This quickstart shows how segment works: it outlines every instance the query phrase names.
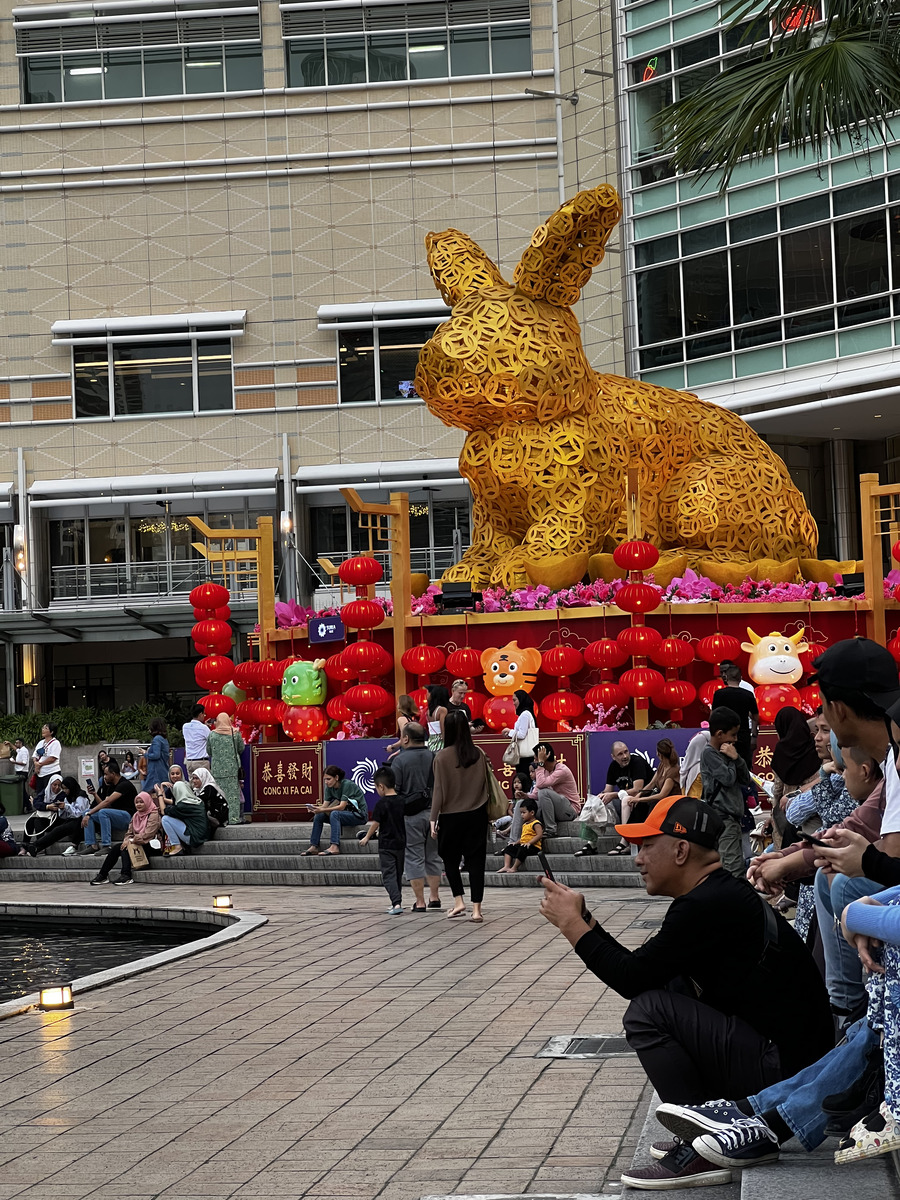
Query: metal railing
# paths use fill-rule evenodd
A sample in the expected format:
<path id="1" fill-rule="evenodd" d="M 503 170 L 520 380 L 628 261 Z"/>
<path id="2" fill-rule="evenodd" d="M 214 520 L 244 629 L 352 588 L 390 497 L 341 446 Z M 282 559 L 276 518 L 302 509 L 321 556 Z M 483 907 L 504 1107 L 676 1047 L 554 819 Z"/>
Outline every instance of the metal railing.
<path id="1" fill-rule="evenodd" d="M 452 546 L 438 546 L 434 547 L 413 548 L 410 552 L 410 567 L 412 572 L 428 574 L 431 580 L 438 580 L 443 572 L 453 565 L 457 558 L 457 553 Z M 384 568 L 384 582 L 389 582 L 392 576 L 390 552 L 376 550 L 372 555 Z M 324 555 L 337 566 L 350 558 L 362 553 L 369 554 L 366 550 L 343 553 L 331 553 Z M 326 588 L 330 584 L 325 572 L 315 561 L 312 566 Z"/>
<path id="2" fill-rule="evenodd" d="M 186 597 L 192 588 L 210 578 L 209 563 L 198 560 L 169 560 L 123 564 L 100 564 L 52 567 L 50 573 L 50 604 L 69 604 L 89 600 L 126 603 L 138 599 L 145 601 Z M 256 573 L 242 570 L 232 579 L 230 570 L 224 581 L 219 571 L 214 576 L 217 582 L 225 582 L 235 598 L 253 598 L 256 590 Z"/>

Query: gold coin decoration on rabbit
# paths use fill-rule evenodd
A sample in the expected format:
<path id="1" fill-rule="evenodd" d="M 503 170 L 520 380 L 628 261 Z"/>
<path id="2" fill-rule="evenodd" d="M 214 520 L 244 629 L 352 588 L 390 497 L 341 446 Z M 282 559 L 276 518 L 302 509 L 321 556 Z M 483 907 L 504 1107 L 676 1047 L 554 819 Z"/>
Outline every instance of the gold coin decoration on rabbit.
<path id="1" fill-rule="evenodd" d="M 625 479 L 628 466 L 639 468 L 642 534 L 662 549 L 688 554 L 688 562 L 816 557 L 817 527 L 783 463 L 738 416 L 687 393 L 612 375 L 597 375 L 587 362 L 572 305 L 604 256 L 604 247 L 622 212 L 614 187 L 604 184 L 566 201 L 534 234 L 509 284 L 480 246 L 454 228 L 426 236 L 428 262 L 436 285 L 453 312 L 421 350 L 415 389 L 444 424 L 468 431 L 459 465 L 473 492 L 473 544 L 442 579 L 516 587 L 527 583 L 529 564 L 610 549 L 626 538 Z"/>

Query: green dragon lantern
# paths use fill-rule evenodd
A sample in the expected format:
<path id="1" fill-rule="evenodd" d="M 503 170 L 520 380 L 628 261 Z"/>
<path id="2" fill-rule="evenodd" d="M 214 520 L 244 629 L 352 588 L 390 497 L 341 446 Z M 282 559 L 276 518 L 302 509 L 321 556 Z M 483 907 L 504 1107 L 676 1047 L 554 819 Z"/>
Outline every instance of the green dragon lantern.
<path id="1" fill-rule="evenodd" d="M 327 693 L 327 679 L 324 669 L 325 659 L 318 659 L 312 662 L 300 660 L 289 663 L 284 672 L 281 687 L 281 697 L 288 706 L 316 706 L 324 703 Z"/>

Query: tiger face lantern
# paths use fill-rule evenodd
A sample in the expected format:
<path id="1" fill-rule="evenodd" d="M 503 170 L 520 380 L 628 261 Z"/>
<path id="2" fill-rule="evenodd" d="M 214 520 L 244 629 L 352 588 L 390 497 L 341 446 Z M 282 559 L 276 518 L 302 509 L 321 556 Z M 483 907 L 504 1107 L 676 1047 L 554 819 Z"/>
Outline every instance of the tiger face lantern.
<path id="1" fill-rule="evenodd" d="M 519 648 L 515 640 L 500 648 L 489 648 L 481 654 L 481 664 L 484 672 L 483 679 L 486 690 L 493 696 L 512 696 L 518 689 L 529 693 L 533 689 L 542 660 L 540 652 L 533 648 Z"/>

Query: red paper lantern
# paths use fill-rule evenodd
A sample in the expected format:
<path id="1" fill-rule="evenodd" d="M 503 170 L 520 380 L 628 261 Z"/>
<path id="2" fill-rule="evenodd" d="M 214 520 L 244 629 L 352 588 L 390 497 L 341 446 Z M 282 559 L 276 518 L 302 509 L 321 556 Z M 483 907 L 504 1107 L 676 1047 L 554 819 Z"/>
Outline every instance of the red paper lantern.
<path id="1" fill-rule="evenodd" d="M 455 677 L 466 679 L 474 678 L 482 674 L 481 660 L 479 652 L 472 647 L 467 646 L 454 651 L 447 656 L 446 663 L 447 670 Z"/>
<path id="2" fill-rule="evenodd" d="M 696 652 L 699 658 L 708 663 L 717 664 L 725 660 L 735 660 L 741 654 L 741 642 L 735 637 L 717 632 L 700 640 L 697 645 Z"/>
<path id="3" fill-rule="evenodd" d="M 191 630 L 191 636 L 195 643 L 207 648 L 226 643 L 230 646 L 232 633 L 230 625 L 226 622 L 213 619 L 204 619 L 196 623 Z M 209 652 L 208 648 L 203 652 Z"/>
<path id="4" fill-rule="evenodd" d="M 215 655 L 201 659 L 194 667 L 195 680 L 199 686 L 212 692 L 219 689 L 233 678 L 234 670 L 234 665 L 231 659 Z"/>
<path id="5" fill-rule="evenodd" d="M 699 696 L 703 705 L 710 709 L 714 706 L 713 699 L 715 692 L 721 689 L 725 686 L 720 679 L 716 678 L 709 680 L 702 684 L 699 690 Z"/>
<path id="6" fill-rule="evenodd" d="M 482 716 L 483 710 L 485 705 L 486 699 L 482 694 L 469 690 L 465 695 L 464 701 L 469 708 L 474 721 Z"/>
<path id="7" fill-rule="evenodd" d="M 482 716 L 490 729 L 495 730 L 510 728 L 515 724 L 517 713 L 514 702 L 513 697 L 493 697 L 484 704 Z"/>
<path id="8" fill-rule="evenodd" d="M 810 716 L 815 715 L 822 704 L 822 696 L 819 688 L 817 684 L 810 684 L 798 690 L 801 698 L 801 707 L 803 712 Z"/>
<path id="9" fill-rule="evenodd" d="M 785 684 L 761 685 L 756 688 L 756 699 L 762 724 L 772 724 L 778 712 L 784 707 L 802 708 L 802 701 L 800 693 L 793 685 Z"/>
<path id="10" fill-rule="evenodd" d="M 212 643 L 202 644 L 195 641 L 193 645 L 196 652 L 199 656 L 203 657 L 211 654 L 219 656 L 230 656 L 232 649 L 231 639 L 227 641 L 219 643 Z"/>
<path id="11" fill-rule="evenodd" d="M 660 556 L 658 549 L 650 543 L 643 540 L 633 540 L 622 543 L 613 550 L 613 560 L 620 569 L 641 571 L 648 570 L 658 563 Z"/>
<path id="12" fill-rule="evenodd" d="M 584 709 L 584 700 L 576 694 L 566 691 L 558 691 L 547 696 L 541 703 L 541 710 L 543 715 L 552 720 L 558 721 L 578 716 Z"/>
<path id="13" fill-rule="evenodd" d="M 281 723 L 286 733 L 293 741 L 307 743 L 320 740 L 328 729 L 328 721 L 322 709 L 315 706 L 292 706 L 287 708 Z"/>
<path id="14" fill-rule="evenodd" d="M 819 657 L 828 649 L 830 643 L 828 641 L 819 643 L 809 643 L 809 648 L 800 654 L 800 658 L 801 664 L 805 673 L 811 673 L 814 669 L 813 663 Z"/>
<path id="15" fill-rule="evenodd" d="M 404 651 L 401 657 L 401 665 L 408 672 L 415 675 L 429 675 L 440 670 L 444 666 L 445 658 L 443 651 L 436 647 L 421 643 Z"/>
<path id="16" fill-rule="evenodd" d="M 254 723 L 253 719 L 254 707 L 257 702 L 252 700 L 245 700 L 238 704 L 235 714 L 235 717 L 243 723 L 250 724 Z"/>
<path id="17" fill-rule="evenodd" d="M 602 707 L 607 713 L 625 706 L 629 697 L 624 688 L 617 683 L 609 682 L 603 682 L 590 688 L 585 696 L 585 702 L 588 707 L 594 709 Z"/>
<path id="18" fill-rule="evenodd" d="M 584 652 L 584 658 L 588 666 L 597 669 L 608 670 L 620 667 L 628 660 L 630 653 L 618 641 L 608 638 L 603 638 L 589 644 Z"/>
<path id="19" fill-rule="evenodd" d="M 661 673 L 650 667 L 637 667 L 623 673 L 619 681 L 621 685 L 630 696 L 638 700 L 652 699 L 659 692 L 666 682 L 664 677 Z"/>
<path id="20" fill-rule="evenodd" d="M 664 640 L 660 632 L 654 628 L 642 625 L 625 627 L 617 636 L 617 641 L 628 656 L 646 656 Z"/>
<path id="21" fill-rule="evenodd" d="M 393 696 L 388 692 L 389 698 L 387 702 L 375 711 L 372 715 L 375 719 L 382 719 L 394 715 L 396 708 Z"/>
<path id="22" fill-rule="evenodd" d="M 567 678 L 578 673 L 584 667 L 584 658 L 580 651 L 570 646 L 557 645 L 542 655 L 542 669 L 549 675 L 563 678 Z"/>
<path id="23" fill-rule="evenodd" d="M 219 584 L 208 581 L 193 588 L 189 595 L 189 603 L 196 608 L 207 610 L 214 610 L 228 604 L 230 598 L 228 589 Z"/>
<path id="24" fill-rule="evenodd" d="M 630 582 L 623 585 L 614 595 L 613 600 L 618 607 L 629 613 L 643 613 L 652 611 L 659 606 L 663 590 L 653 585 L 642 582 Z"/>
<path id="25" fill-rule="evenodd" d="M 260 686 L 269 687 L 281 687 L 285 670 L 290 660 L 279 660 L 267 659 L 258 664 L 258 682 Z"/>
<path id="26" fill-rule="evenodd" d="M 423 687 L 413 690 L 409 695 L 418 710 L 422 710 L 428 705 L 429 695 L 427 688 Z"/>
<path id="27" fill-rule="evenodd" d="M 657 694 L 653 696 L 653 704 L 665 710 L 682 710 L 693 702 L 697 694 L 696 688 L 689 681 L 677 680 L 667 680 Z"/>
<path id="28" fill-rule="evenodd" d="M 685 639 L 674 637 L 668 637 L 649 651 L 649 657 L 656 663 L 661 666 L 674 669 L 683 667 L 691 663 L 694 659 L 694 651 L 692 645 Z"/>
<path id="29" fill-rule="evenodd" d="M 345 722 L 352 720 L 354 715 L 347 705 L 343 695 L 338 695 L 329 700 L 326 706 L 326 712 L 329 718 L 336 721 Z"/>
<path id="30" fill-rule="evenodd" d="M 356 629 L 368 629 L 375 628 L 385 620 L 385 611 L 383 607 L 373 600 L 365 598 L 358 598 L 342 606 L 340 613 L 342 619 L 346 627 Z"/>
<path id="31" fill-rule="evenodd" d="M 900 563 L 900 541 L 896 541 L 893 545 L 891 549 L 891 553 L 894 560 Z"/>
<path id="32" fill-rule="evenodd" d="M 356 674 L 361 675 L 365 674 L 380 676 L 389 672 L 393 666 L 393 656 L 384 648 L 374 641 L 364 640 L 352 643 L 345 648 L 341 655 L 342 663 Z"/>
<path id="33" fill-rule="evenodd" d="M 243 662 L 235 665 L 233 676 L 233 681 L 236 686 L 243 689 L 250 687 L 256 686 L 254 674 L 251 668 L 256 666 L 256 663 L 247 662 Z"/>
<path id="34" fill-rule="evenodd" d="M 227 622 L 230 621 L 232 613 L 229 605 L 227 604 L 215 609 L 212 614 L 215 619 Z"/>
<path id="35" fill-rule="evenodd" d="M 383 568 L 374 558 L 367 556 L 357 556 L 343 562 L 338 569 L 339 580 L 347 584 L 358 587 L 373 585 L 381 580 L 383 576 Z"/>
<path id="36" fill-rule="evenodd" d="M 347 663 L 344 659 L 342 651 L 331 656 L 326 660 L 324 669 L 328 678 L 336 682 L 345 683 L 358 677 L 358 671 Z"/>
<path id="37" fill-rule="evenodd" d="M 238 706 L 232 698 L 223 694 L 215 693 L 200 698 L 197 702 L 203 706 L 206 718 L 215 718 L 219 713 L 224 712 L 231 716 L 235 714 Z"/>
<path id="38" fill-rule="evenodd" d="M 887 649 L 898 664 L 900 664 L 900 633 L 897 633 L 887 644 Z"/>
<path id="39" fill-rule="evenodd" d="M 377 684 L 366 682 L 352 686 L 343 696 L 347 705 L 353 712 L 365 715 L 371 715 L 391 701 L 390 695 L 384 688 Z"/>

